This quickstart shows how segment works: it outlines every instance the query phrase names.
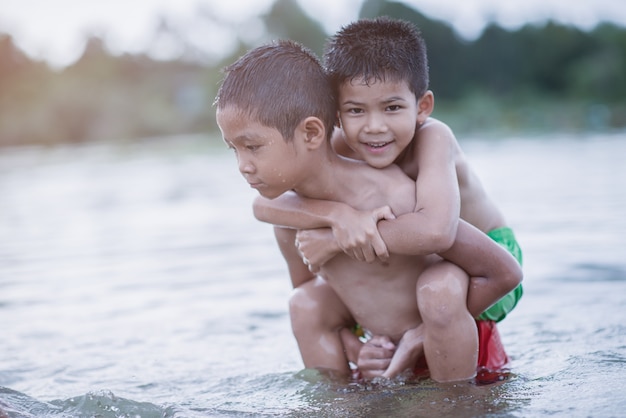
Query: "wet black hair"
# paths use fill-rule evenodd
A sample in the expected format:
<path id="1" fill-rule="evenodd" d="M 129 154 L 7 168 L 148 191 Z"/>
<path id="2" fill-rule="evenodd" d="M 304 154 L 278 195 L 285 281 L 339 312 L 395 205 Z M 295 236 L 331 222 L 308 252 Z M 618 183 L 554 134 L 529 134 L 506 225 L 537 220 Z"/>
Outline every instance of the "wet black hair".
<path id="1" fill-rule="evenodd" d="M 277 129 L 286 140 L 291 140 L 298 124 L 308 116 L 318 117 L 324 123 L 329 139 L 336 121 L 336 102 L 326 74 L 317 56 L 307 48 L 293 41 L 282 40 L 250 50 L 235 62 L 224 69 L 225 77 L 219 89 L 215 103 L 217 110 L 232 106 L 256 119 L 264 125 Z"/>
<path id="2" fill-rule="evenodd" d="M 362 78 L 367 83 L 378 81 L 406 81 L 416 98 L 420 98 L 428 89 L 429 82 L 428 65 L 426 45 L 419 29 L 413 24 L 403 20 L 386 17 L 380 17 L 373 19 L 361 19 L 344 27 L 328 40 L 324 54 L 324 65 L 335 93 L 344 82 Z"/>

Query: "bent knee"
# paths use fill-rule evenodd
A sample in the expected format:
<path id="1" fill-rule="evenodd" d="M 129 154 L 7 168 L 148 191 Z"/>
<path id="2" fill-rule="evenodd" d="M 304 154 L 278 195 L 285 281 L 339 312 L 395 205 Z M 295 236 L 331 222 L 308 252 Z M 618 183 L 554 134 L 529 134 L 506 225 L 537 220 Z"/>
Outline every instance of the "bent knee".
<path id="1" fill-rule="evenodd" d="M 321 309 L 320 305 L 321 301 L 316 299 L 316 295 L 306 291 L 306 289 L 296 288 L 293 292 L 289 300 L 289 310 L 292 315 L 295 314 L 309 315 L 316 316 Z"/>
<path id="2" fill-rule="evenodd" d="M 299 330 L 314 329 L 337 329 L 343 326 L 349 325 L 351 321 L 347 309 L 329 286 L 324 281 L 319 281 L 315 283 L 308 282 L 294 290 L 289 300 L 289 311 L 294 333 Z"/>
<path id="3" fill-rule="evenodd" d="M 417 295 L 418 307 L 421 315 L 424 322 L 434 326 L 445 327 L 462 317 L 468 314 L 467 307 L 467 296 L 469 279 L 466 273 L 456 266 L 449 263 L 442 263 L 426 273 L 424 277 L 420 277 L 417 287 Z"/>

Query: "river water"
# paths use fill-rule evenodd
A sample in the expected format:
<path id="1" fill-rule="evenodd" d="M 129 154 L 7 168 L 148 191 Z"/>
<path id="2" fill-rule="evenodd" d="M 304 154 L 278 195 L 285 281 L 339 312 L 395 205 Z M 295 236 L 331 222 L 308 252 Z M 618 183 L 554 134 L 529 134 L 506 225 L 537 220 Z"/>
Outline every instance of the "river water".
<path id="1" fill-rule="evenodd" d="M 237 172 L 233 155 L 204 138 L 176 138 L 123 145 L 70 146 L 48 149 L 0 150 L 0 417 L 322 417 L 455 416 L 532 417 L 536 416 L 601 417 L 625 416 L 626 406 L 626 134 L 501 139 L 496 142 L 465 140 L 462 144 L 491 194 L 504 210 L 525 251 L 525 297 L 499 328 L 512 362 L 510 379 L 495 385 L 439 385 L 432 382 L 354 385 L 334 381 L 303 369 L 288 320 L 289 279 L 269 226 L 255 221 L 250 208 L 254 194 Z"/>

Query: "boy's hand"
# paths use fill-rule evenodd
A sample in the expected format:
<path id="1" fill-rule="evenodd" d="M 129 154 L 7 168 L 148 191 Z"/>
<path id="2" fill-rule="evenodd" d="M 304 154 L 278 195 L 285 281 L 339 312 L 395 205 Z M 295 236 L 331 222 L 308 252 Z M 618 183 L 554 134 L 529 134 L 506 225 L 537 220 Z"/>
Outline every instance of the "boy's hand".
<path id="1" fill-rule="evenodd" d="M 374 336 L 361 347 L 358 358 L 357 365 L 362 377 L 370 379 L 375 377 L 382 376 L 388 368 L 394 355 L 396 348 L 395 344 L 386 336 Z"/>
<path id="2" fill-rule="evenodd" d="M 336 255 L 342 251 L 337 244 L 330 228 L 318 228 L 320 229 L 301 230 L 297 231 L 295 244 L 304 262 L 312 273 L 316 273 L 320 271 L 321 266 Z"/>
<path id="3" fill-rule="evenodd" d="M 387 369 L 381 376 L 388 378 L 394 378 L 407 369 L 413 369 L 417 363 L 418 360 L 423 353 L 423 343 L 424 339 L 423 330 L 423 324 L 415 328 L 407 330 L 399 342 Z"/>
<path id="4" fill-rule="evenodd" d="M 389 220 L 396 219 L 389 206 L 382 207 L 368 211 L 357 211 L 353 210 L 338 219 L 333 225 L 332 231 L 339 247 L 346 254 L 354 259 L 361 261 L 372 262 L 377 258 L 381 261 L 387 261 L 389 254 L 387 247 L 380 234 L 377 227 L 377 222 L 384 219 Z"/>

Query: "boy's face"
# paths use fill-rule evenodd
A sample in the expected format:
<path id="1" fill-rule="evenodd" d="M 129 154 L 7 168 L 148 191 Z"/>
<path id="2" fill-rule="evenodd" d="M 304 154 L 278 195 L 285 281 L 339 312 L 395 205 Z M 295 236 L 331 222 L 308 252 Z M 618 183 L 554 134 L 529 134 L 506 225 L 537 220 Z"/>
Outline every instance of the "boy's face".
<path id="1" fill-rule="evenodd" d="M 280 132 L 274 128 L 267 127 L 245 113 L 234 107 L 230 106 L 217 111 L 216 118 L 225 142 L 234 151 L 238 162 L 239 170 L 251 187 L 256 189 L 262 196 L 272 199 L 289 190 L 294 189 L 299 180 L 297 144 L 293 141 L 286 142 Z"/>
<path id="2" fill-rule="evenodd" d="M 407 82 L 377 81 L 372 82 L 367 85 L 363 79 L 357 79 L 344 82 L 339 88 L 339 115 L 347 144 L 365 161 L 373 167 L 382 168 L 392 164 L 411 142 L 415 134 L 418 111 L 417 101 Z"/>

